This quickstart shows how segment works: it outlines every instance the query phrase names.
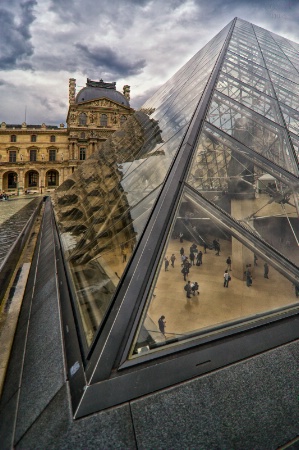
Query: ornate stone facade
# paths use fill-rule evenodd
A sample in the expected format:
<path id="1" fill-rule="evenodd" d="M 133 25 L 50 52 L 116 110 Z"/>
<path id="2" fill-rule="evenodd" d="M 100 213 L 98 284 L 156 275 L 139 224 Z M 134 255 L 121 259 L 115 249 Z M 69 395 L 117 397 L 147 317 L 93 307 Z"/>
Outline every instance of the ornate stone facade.
<path id="1" fill-rule="evenodd" d="M 92 155 L 109 136 L 121 127 L 121 126 L 134 111 L 129 105 L 130 93 L 130 87 L 126 85 L 123 89 L 123 94 L 116 90 L 116 83 L 105 83 L 102 79 L 98 82 L 87 79 L 86 87 L 81 89 L 76 96 L 76 80 L 72 77 L 69 81 L 69 108 L 66 121 L 67 127 L 63 124 L 59 126 L 37 125 L 1 123 L 0 130 L 0 189 L 12 194 L 28 193 L 43 193 L 52 191 L 64 182 L 85 159 Z"/>

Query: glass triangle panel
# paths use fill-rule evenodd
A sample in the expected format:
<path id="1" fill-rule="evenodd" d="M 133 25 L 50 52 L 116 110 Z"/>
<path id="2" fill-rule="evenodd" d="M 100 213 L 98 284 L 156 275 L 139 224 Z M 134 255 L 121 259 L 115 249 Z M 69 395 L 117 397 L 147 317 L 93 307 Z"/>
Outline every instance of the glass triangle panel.
<path id="1" fill-rule="evenodd" d="M 297 164 L 292 158 L 292 153 L 287 142 L 287 137 L 286 130 L 261 115 L 256 113 L 251 109 L 244 106 L 227 96 L 215 91 L 207 117 L 207 121 L 231 136 L 279 166 L 293 173 L 297 174 Z"/>
<path id="2" fill-rule="evenodd" d="M 157 270 L 131 351 L 130 358 L 135 358 L 145 353 L 161 349 L 168 345 L 173 345 L 184 340 L 217 336 L 221 332 L 239 327 L 245 322 L 256 323 L 260 318 L 270 314 L 276 314 L 295 305 L 297 301 L 297 291 L 287 277 L 287 272 L 278 271 L 269 257 L 265 257 L 262 251 L 252 242 L 244 240 L 232 226 L 226 226 L 225 215 L 213 214 L 213 208 L 207 206 L 200 196 L 194 194 L 186 189 L 182 196 Z"/>
<path id="3" fill-rule="evenodd" d="M 287 258 L 299 267 L 299 254 L 298 250 L 299 240 L 298 218 L 299 214 L 298 203 L 299 184 L 296 190 L 291 180 L 288 185 L 286 179 L 283 183 L 281 179 L 269 166 L 254 164 L 253 159 L 240 150 L 233 139 L 229 140 L 219 132 L 206 125 L 203 130 L 199 139 L 187 181 L 190 186 L 227 213 L 258 237 L 272 246 Z"/>

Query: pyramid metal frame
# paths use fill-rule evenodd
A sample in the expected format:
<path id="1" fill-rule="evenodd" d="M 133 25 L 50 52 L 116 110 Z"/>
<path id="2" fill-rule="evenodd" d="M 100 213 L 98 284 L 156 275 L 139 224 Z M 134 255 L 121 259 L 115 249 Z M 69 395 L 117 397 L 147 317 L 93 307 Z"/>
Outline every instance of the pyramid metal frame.
<path id="1" fill-rule="evenodd" d="M 204 122 L 237 19 L 232 21 L 221 50 L 186 132 L 140 240 L 118 286 L 113 302 L 85 360 L 85 349 L 78 338 L 78 323 L 74 309 L 58 231 L 55 232 L 57 260 L 57 268 L 61 289 L 60 293 L 66 356 L 74 419 L 78 418 L 176 384 L 299 338 L 299 308 L 282 311 L 279 317 L 261 317 L 260 322 L 239 323 L 237 328 L 229 331 L 223 329 L 214 338 L 195 335 L 190 339 L 162 348 L 157 352 L 141 355 L 132 361 L 127 359 L 148 295 L 182 192 L 186 189 L 184 184 L 198 137 L 202 129 Z M 197 192 L 188 187 L 188 191 L 209 214 L 218 215 L 239 239 L 260 253 L 275 262 L 276 268 L 283 273 L 294 283 L 298 276 L 298 268 L 268 245 L 260 240 Z M 238 142 L 238 151 L 259 166 L 263 167 L 290 186 L 298 186 L 298 177 L 287 170 L 279 167 L 259 153 L 249 148 L 243 142 Z M 209 124 L 210 130 L 214 129 L 227 140 L 237 140 L 213 125 Z M 294 150 L 291 141 L 290 146 Z"/>

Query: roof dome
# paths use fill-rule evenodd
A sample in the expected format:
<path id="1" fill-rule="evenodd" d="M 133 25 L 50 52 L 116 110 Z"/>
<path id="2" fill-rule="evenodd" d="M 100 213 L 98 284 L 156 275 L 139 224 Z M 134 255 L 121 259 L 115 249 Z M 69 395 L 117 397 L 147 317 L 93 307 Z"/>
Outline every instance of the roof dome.
<path id="1" fill-rule="evenodd" d="M 115 85 L 117 83 L 105 83 L 101 79 L 98 83 L 87 79 L 86 87 L 80 90 L 76 97 L 75 103 L 85 102 L 93 100 L 102 98 L 106 98 L 123 105 L 127 107 L 131 107 L 130 106 L 128 99 L 122 94 L 116 90 Z"/>

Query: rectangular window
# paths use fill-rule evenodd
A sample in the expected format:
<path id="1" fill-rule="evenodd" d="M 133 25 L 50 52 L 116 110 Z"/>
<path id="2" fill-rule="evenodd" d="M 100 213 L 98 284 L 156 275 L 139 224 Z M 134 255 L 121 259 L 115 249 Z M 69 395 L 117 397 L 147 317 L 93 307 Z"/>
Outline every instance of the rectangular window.
<path id="1" fill-rule="evenodd" d="M 56 151 L 54 148 L 53 150 L 49 150 L 49 161 L 56 161 Z"/>
<path id="2" fill-rule="evenodd" d="M 85 160 L 86 158 L 86 148 L 80 148 L 80 160 Z"/>
<path id="3" fill-rule="evenodd" d="M 16 151 L 10 151 L 9 154 L 9 162 L 16 162 Z"/>
<path id="4" fill-rule="evenodd" d="M 30 161 L 36 161 L 37 159 L 37 151 L 35 150 L 30 150 Z"/>

